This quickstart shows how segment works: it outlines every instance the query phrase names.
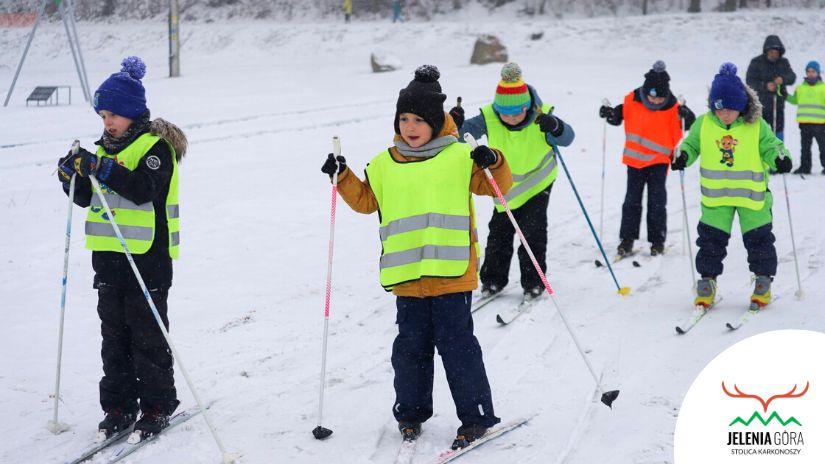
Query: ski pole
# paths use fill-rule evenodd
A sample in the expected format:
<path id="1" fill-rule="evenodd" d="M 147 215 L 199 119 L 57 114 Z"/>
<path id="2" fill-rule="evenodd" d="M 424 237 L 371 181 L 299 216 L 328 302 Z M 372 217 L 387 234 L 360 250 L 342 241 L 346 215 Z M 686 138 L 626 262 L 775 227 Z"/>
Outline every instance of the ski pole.
<path id="1" fill-rule="evenodd" d="M 794 293 L 798 300 L 799 299 L 803 298 L 804 294 L 802 290 L 795 241 L 791 216 L 790 202 L 785 173 L 782 173 L 783 186 L 784 190 L 788 215 L 790 232 L 791 236 L 792 248 L 794 259 L 798 290 Z M 772 128 L 775 136 L 776 135 L 777 117 L 777 95 L 779 91 L 779 87 L 777 87 L 777 92 L 773 94 L 773 115 Z M 785 159 L 785 154 L 783 150 L 779 149 L 779 155 L 780 159 Z"/>
<path id="2" fill-rule="evenodd" d="M 325 383 L 326 362 L 330 306 L 331 288 L 331 281 L 333 257 L 336 203 L 337 197 L 338 169 L 336 169 L 332 179 L 331 199 L 330 210 L 330 231 L 328 247 L 328 263 L 326 281 L 326 288 L 324 306 L 324 325 L 322 343 L 321 365 L 317 427 L 313 429 L 312 433 L 315 438 L 319 440 L 328 438 L 334 431 L 322 426 Z M 340 138 L 337 136 L 333 136 L 333 155 L 336 160 L 341 153 Z"/>
<path id="3" fill-rule="evenodd" d="M 574 182 L 558 149 L 554 143 L 553 148 L 555 155 L 559 160 L 567 178 L 571 186 L 593 236 L 600 251 L 605 261 L 607 267 L 610 273 L 620 295 L 628 295 L 631 289 L 628 287 L 622 287 L 619 283 L 610 263 L 610 261 L 607 257 L 601 242 L 600 238 L 596 233 L 595 229 L 578 192 Z"/>
<path id="4" fill-rule="evenodd" d="M 795 243 L 795 237 L 793 228 L 789 195 L 786 179 L 786 173 L 782 173 L 783 186 L 785 197 L 788 216 L 788 221 L 790 232 L 795 268 L 798 289 L 795 293 L 796 299 L 802 299 L 804 295 L 802 288 L 798 262 L 798 258 Z M 779 154 L 780 159 L 784 159 L 786 155 L 784 151 L 780 149 Z"/>
<path id="5" fill-rule="evenodd" d="M 692 245 L 690 235 L 689 222 L 686 203 L 685 180 L 685 173 L 683 168 L 680 172 L 680 186 L 683 211 L 683 220 L 685 233 L 684 237 L 687 244 L 688 252 L 688 256 L 691 272 L 691 276 L 692 280 L 691 285 L 692 290 L 695 294 L 697 283 Z M 678 156 L 681 152 L 681 144 L 685 137 L 685 121 L 681 117 L 682 139 L 676 147 L 674 154 L 674 157 Z M 679 103 L 684 106 L 685 100 L 680 94 L 679 99 Z"/>
<path id="6" fill-rule="evenodd" d="M 155 304 L 137 267 L 125 241 L 119 227 L 115 221 L 114 216 L 102 191 L 99 183 L 94 175 L 89 175 L 94 192 L 100 200 L 117 237 L 153 315 L 173 355 L 174 360 L 184 377 L 190 391 L 222 455 L 222 463 L 227 464 L 237 462 L 239 456 L 227 452 L 214 427 L 184 364 L 159 314 Z"/>
<path id="7" fill-rule="evenodd" d="M 522 245 L 527 252 L 548 294 L 587 367 L 594 380 L 601 395 L 601 402 L 611 408 L 613 403 L 619 395 L 619 390 L 605 391 L 601 384 L 600 378 L 596 373 L 580 343 L 573 329 L 567 320 L 561 308 L 555 298 L 555 293 L 535 257 L 524 235 L 510 209 L 500 189 L 488 168 L 484 168 L 484 172 L 498 199 L 504 208 L 506 213 L 512 224 L 520 240 Z M 470 133 L 464 133 L 464 140 L 473 148 L 478 147 L 478 143 Z"/>
<path id="8" fill-rule="evenodd" d="M 602 156 L 601 186 L 600 205 L 599 234 L 599 238 L 603 239 L 604 200 L 605 186 L 606 162 L 606 148 L 607 126 L 607 120 L 605 119 L 603 123 L 603 133 Z M 603 106 L 611 106 L 608 99 L 604 98 L 602 102 Z"/>
<path id="9" fill-rule="evenodd" d="M 68 199 L 66 230 L 64 246 L 64 263 L 63 267 L 58 340 L 53 415 L 52 420 L 47 423 L 47 429 L 54 434 L 58 434 L 70 429 L 69 425 L 58 421 L 58 413 L 60 393 L 60 385 L 62 361 L 62 350 L 67 287 L 68 268 L 71 234 L 73 204 L 76 182 L 76 175 L 73 174 L 70 180 Z M 79 141 L 75 139 L 71 151 L 73 155 L 77 155 L 79 148 Z"/>

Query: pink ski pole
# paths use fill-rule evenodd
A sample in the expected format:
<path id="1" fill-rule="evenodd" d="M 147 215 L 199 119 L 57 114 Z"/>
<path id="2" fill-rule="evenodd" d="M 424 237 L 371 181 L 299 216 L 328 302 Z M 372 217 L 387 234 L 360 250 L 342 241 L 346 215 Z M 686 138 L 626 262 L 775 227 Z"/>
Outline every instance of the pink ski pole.
<path id="1" fill-rule="evenodd" d="M 563 312 L 554 297 L 555 293 L 535 257 L 524 235 L 512 213 L 505 199 L 491 173 L 489 168 L 484 168 L 485 174 L 499 201 L 503 206 L 507 215 L 511 222 L 520 240 L 522 245 L 527 252 L 551 300 L 568 331 L 593 378 L 601 395 L 601 402 L 612 408 L 612 404 L 619 395 L 619 390 L 605 391 L 601 384 L 599 377 L 596 373 L 584 351 L 573 329 L 568 322 Z M 478 143 L 470 133 L 464 133 L 464 140 L 473 148 L 478 147 Z"/>
<path id="2" fill-rule="evenodd" d="M 338 172 L 337 168 L 332 179 L 330 218 L 330 231 L 328 249 L 328 264 L 326 280 L 325 302 L 324 307 L 324 321 L 319 395 L 319 399 L 317 427 L 313 429 L 312 433 L 316 439 L 321 440 L 329 437 L 334 431 L 322 426 L 325 382 L 326 362 L 329 320 L 331 289 L 331 280 L 333 257 L 336 203 L 337 195 Z M 333 136 L 333 156 L 337 159 L 341 152 L 340 139 L 338 136 Z"/>

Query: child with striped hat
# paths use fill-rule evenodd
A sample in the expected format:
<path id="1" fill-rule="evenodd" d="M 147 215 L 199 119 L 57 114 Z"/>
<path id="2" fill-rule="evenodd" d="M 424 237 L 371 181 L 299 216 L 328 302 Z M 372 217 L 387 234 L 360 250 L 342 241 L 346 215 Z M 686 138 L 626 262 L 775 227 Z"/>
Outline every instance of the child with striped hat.
<path id="1" fill-rule="evenodd" d="M 542 269 L 546 271 L 547 223 L 547 211 L 550 192 L 558 170 L 553 146 L 569 146 L 575 136 L 572 128 L 553 114 L 554 107 L 543 102 L 535 89 L 524 81 L 521 68 L 515 63 L 508 63 L 502 68 L 500 81 L 497 86 L 493 102 L 482 107 L 479 114 L 465 121 L 463 109 L 457 106 L 450 111 L 462 134 L 467 132 L 478 138 L 486 134 L 489 147 L 501 150 L 507 157 L 513 177 L 513 186 L 505 197 Z M 497 199 L 489 226 L 489 234 L 480 276 L 482 284 L 482 297 L 489 297 L 501 291 L 508 284 L 510 263 L 513 255 L 513 239 L 515 231 Z M 524 298 L 529 301 L 542 295 L 544 287 L 525 249 L 520 247 L 518 252 Z"/>

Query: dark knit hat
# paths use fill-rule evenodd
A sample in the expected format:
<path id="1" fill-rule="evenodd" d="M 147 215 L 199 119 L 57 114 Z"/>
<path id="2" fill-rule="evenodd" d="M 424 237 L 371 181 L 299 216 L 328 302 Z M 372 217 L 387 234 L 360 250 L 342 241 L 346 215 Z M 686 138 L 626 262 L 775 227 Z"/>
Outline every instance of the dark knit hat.
<path id="1" fill-rule="evenodd" d="M 808 69 L 812 69 L 818 74 L 822 73 L 821 72 L 820 64 L 816 61 L 811 61 L 807 63 L 806 68 L 806 73 Z"/>
<path id="2" fill-rule="evenodd" d="M 721 65 L 719 72 L 714 78 L 710 91 L 709 104 L 713 110 L 730 109 L 742 112 L 746 109 L 748 102 L 748 96 L 745 86 L 741 80 L 737 75 L 737 68 L 733 63 L 727 62 Z"/>
<path id="3" fill-rule="evenodd" d="M 399 117 L 402 113 L 413 113 L 425 120 L 433 128 L 433 138 L 440 132 L 444 124 L 445 118 L 443 104 L 446 99 L 446 95 L 442 93 L 441 87 L 438 81 L 440 74 L 439 70 L 434 65 L 422 65 L 416 69 L 414 78 L 407 87 L 401 90 L 397 102 L 394 123 L 395 134 L 400 134 Z"/>
<path id="4" fill-rule="evenodd" d="M 670 89 L 669 85 L 670 77 L 666 70 L 666 64 L 662 61 L 658 59 L 653 65 L 651 70 L 644 75 L 645 79 L 644 83 L 642 87 L 644 95 L 647 95 L 655 97 L 667 97 L 670 93 Z"/>
<path id="5" fill-rule="evenodd" d="M 105 80 L 95 92 L 93 105 L 97 114 L 102 110 L 107 110 L 113 113 L 133 120 L 137 119 L 148 111 L 146 104 L 145 91 L 141 81 L 146 72 L 146 65 L 139 57 L 129 56 L 122 61 L 122 68 L 120 72 L 112 74 L 109 78 Z"/>

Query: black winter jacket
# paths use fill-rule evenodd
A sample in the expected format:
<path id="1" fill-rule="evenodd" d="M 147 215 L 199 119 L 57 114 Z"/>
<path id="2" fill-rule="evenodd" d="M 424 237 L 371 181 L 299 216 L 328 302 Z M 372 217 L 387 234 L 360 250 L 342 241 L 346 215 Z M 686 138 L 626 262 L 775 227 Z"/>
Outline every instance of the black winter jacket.
<path id="1" fill-rule="evenodd" d="M 763 116 L 769 123 L 773 123 L 773 94 L 767 88 L 768 82 L 773 82 L 776 77 L 782 77 L 783 83 L 777 96 L 777 116 L 776 127 L 777 131 L 782 131 L 784 127 L 784 116 L 785 100 L 788 94 L 787 87 L 794 84 L 797 78 L 788 60 L 784 58 L 785 48 L 778 36 L 770 34 L 765 40 L 763 47 L 763 53 L 753 58 L 749 65 L 746 76 L 746 84 L 755 90 L 763 107 Z M 767 59 L 767 52 L 772 49 L 780 51 L 780 58 L 773 63 Z"/>

